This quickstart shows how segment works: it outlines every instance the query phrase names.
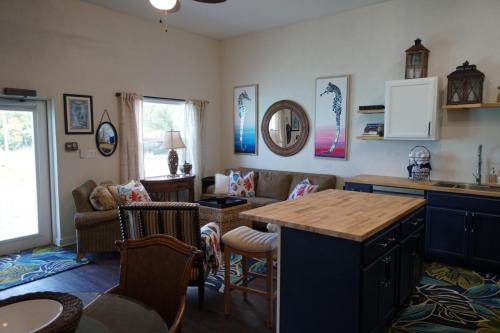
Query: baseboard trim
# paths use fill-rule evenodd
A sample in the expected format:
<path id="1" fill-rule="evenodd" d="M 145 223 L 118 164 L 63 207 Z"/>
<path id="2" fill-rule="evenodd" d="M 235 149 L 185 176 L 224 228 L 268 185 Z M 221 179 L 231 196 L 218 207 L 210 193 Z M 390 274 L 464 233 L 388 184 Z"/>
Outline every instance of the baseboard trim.
<path id="1" fill-rule="evenodd" d="M 69 237 L 67 238 L 58 238 L 55 240 L 55 244 L 60 247 L 62 247 L 76 244 L 76 238 L 74 237 Z"/>

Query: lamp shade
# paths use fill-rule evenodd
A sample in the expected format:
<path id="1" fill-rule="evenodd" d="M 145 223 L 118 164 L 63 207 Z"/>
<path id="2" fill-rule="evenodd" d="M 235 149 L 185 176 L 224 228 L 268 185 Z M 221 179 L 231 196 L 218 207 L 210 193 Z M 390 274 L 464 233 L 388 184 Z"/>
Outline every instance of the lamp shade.
<path id="1" fill-rule="evenodd" d="M 165 135 L 164 146 L 165 148 L 169 149 L 173 149 L 186 148 L 186 147 L 180 135 L 180 131 L 167 131 Z"/>

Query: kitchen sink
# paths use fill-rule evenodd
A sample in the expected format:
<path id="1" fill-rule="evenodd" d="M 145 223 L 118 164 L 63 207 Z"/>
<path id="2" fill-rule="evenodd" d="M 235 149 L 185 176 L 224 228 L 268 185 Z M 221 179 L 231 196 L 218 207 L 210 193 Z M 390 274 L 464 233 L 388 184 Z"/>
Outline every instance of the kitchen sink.
<path id="1" fill-rule="evenodd" d="M 469 184 L 462 183 L 444 182 L 439 182 L 433 185 L 435 185 L 435 186 L 448 188 L 452 188 L 468 190 L 482 191 L 495 192 L 500 192 L 500 187 L 494 186 L 485 185 Z"/>

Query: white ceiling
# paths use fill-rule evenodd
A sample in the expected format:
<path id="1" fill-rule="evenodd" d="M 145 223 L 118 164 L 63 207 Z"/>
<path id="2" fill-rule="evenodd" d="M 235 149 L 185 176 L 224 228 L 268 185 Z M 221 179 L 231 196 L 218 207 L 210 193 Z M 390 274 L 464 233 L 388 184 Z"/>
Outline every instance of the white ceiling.
<path id="1" fill-rule="evenodd" d="M 220 40 L 248 33 L 290 24 L 310 19 L 333 15 L 342 11 L 349 10 L 382 2 L 388 0 L 228 0 L 224 3 L 216 4 L 209 4 L 201 3 L 190 0 L 181 0 L 181 10 L 168 16 L 169 25 L 187 31 L 203 35 Z M 160 16 L 158 11 L 151 6 L 148 0 L 82 0 L 133 15 L 139 16 L 151 20 L 158 20 Z"/>

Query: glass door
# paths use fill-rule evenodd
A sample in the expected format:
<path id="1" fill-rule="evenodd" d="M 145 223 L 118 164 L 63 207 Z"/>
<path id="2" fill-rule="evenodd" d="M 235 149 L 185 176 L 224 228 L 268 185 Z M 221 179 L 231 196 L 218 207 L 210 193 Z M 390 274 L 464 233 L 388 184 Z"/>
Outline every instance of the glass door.
<path id="1" fill-rule="evenodd" d="M 25 249 L 52 243 L 50 192 L 48 129 L 46 103 L 42 101 L 22 101 L 0 98 L 0 254 L 10 253 Z"/>

